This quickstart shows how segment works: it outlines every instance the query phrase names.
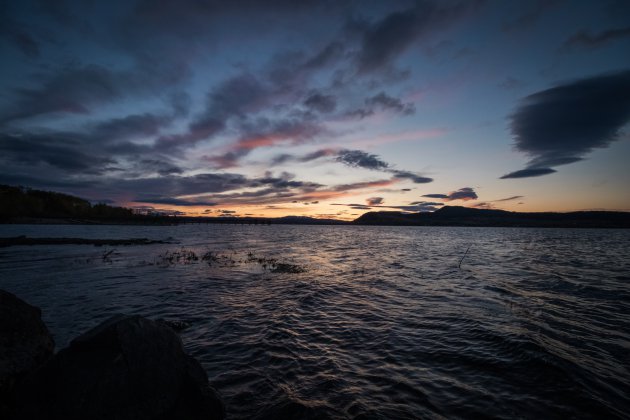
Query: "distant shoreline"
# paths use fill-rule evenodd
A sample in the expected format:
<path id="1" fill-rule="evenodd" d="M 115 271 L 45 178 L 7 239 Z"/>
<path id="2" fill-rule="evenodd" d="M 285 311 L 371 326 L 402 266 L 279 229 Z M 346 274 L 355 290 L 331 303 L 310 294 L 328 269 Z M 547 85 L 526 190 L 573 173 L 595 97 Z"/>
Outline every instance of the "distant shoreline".
<path id="1" fill-rule="evenodd" d="M 389 226 L 412 227 L 477 227 L 540 228 L 615 229 L 630 229 L 630 213 L 618 212 L 533 213 L 517 213 L 500 211 L 506 215 L 496 215 L 481 213 L 466 216 L 444 215 L 437 212 L 431 213 L 369 212 L 354 221 L 343 221 L 302 217 L 267 218 L 209 217 L 138 216 L 127 219 L 81 219 L 59 218 L 28 218 L 28 217 L 1 219 L 0 225 L 71 225 L 94 226 L 172 226 L 190 224 L 268 225 L 291 225 L 298 226 L 309 225 L 320 226 L 324 225 L 337 226 Z M 461 207 L 451 207 L 456 210 L 462 209 L 480 212 L 484 210 L 469 209 Z"/>
<path id="2" fill-rule="evenodd" d="M 218 217 L 194 217 L 179 215 L 155 214 L 136 214 L 132 209 L 101 204 L 93 204 L 86 200 L 66 194 L 28 189 L 28 188 L 0 185 L 0 224 L 15 224 L 48 225 L 53 224 L 76 225 L 126 225 L 159 226 L 186 224 L 211 224 L 272 225 L 278 224 L 293 225 L 360 225 L 393 226 L 510 227 L 563 228 L 630 228 L 630 212 L 600 211 L 584 211 L 561 213 L 545 212 L 531 213 L 453 206 L 445 206 L 433 212 L 407 213 L 396 211 L 367 212 L 351 222 L 334 219 L 321 219 L 304 216 L 291 215 L 277 218 L 224 216 Z"/>

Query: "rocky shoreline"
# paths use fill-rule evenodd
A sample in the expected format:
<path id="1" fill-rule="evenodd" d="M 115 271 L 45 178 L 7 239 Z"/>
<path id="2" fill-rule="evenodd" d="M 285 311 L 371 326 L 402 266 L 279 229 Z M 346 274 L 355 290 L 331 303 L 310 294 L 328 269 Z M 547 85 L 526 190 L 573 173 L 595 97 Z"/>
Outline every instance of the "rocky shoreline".
<path id="1" fill-rule="evenodd" d="M 171 323 L 151 320 L 140 316 L 116 315 L 73 340 L 69 346 L 55 354 L 53 338 L 41 318 L 41 310 L 28 304 L 9 292 L 0 290 L 0 419 L 133 419 L 137 420 L 198 419 L 222 419 L 226 416 L 224 406 L 215 390 L 210 387 L 206 374 L 198 361 L 185 353 L 181 340 Z"/>

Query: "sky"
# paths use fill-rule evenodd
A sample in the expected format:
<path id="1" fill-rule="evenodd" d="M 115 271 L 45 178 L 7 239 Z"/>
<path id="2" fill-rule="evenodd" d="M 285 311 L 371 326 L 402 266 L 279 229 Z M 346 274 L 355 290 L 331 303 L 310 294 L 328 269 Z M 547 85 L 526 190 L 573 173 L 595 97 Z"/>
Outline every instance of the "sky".
<path id="1" fill-rule="evenodd" d="M 154 0 L 99 1 L 0 0 L 0 183 L 63 192 L 106 204 L 197 216 L 279 216 L 294 215 L 351 220 L 368 211 L 434 211 L 446 205 L 525 211 L 630 210 L 630 5 L 630 1 L 511 0 L 430 1 Z"/>

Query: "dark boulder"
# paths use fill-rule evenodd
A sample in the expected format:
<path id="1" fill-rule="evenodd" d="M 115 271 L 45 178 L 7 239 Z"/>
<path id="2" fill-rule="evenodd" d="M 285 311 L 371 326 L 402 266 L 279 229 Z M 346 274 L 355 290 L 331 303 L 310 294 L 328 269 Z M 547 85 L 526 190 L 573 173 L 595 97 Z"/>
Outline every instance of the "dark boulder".
<path id="1" fill-rule="evenodd" d="M 163 324 L 138 316 L 118 316 L 112 318 L 74 340 L 69 347 L 61 351 L 48 363 L 19 388 L 17 419 L 132 419 L 136 420 L 151 419 L 161 420 L 172 419 L 220 419 L 224 417 L 224 409 L 221 401 L 208 383 L 207 376 L 198 362 L 184 352 L 180 338 L 172 329 Z"/>
<path id="2" fill-rule="evenodd" d="M 8 292 L 0 289 L 0 418 L 5 414 L 15 384 L 21 378 L 41 365 L 53 355 L 54 341 L 42 319 L 40 309 L 30 305 Z"/>

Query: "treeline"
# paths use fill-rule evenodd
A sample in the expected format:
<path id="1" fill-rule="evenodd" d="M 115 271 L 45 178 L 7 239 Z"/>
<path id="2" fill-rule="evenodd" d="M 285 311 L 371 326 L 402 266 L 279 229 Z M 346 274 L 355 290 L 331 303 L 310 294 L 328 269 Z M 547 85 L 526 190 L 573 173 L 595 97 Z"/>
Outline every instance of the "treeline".
<path id="1" fill-rule="evenodd" d="M 97 204 L 93 205 L 88 201 L 80 198 L 65 194 L 4 185 L 0 185 L 0 218 L 4 220 L 18 218 L 51 218 L 56 219 L 60 218 L 81 219 L 129 219 L 135 216 L 131 209 L 109 206 L 105 204 Z"/>

